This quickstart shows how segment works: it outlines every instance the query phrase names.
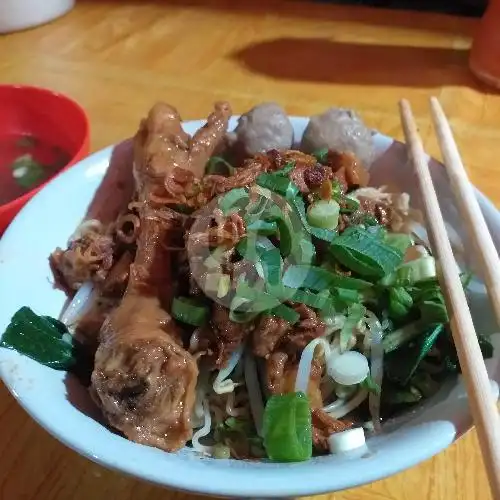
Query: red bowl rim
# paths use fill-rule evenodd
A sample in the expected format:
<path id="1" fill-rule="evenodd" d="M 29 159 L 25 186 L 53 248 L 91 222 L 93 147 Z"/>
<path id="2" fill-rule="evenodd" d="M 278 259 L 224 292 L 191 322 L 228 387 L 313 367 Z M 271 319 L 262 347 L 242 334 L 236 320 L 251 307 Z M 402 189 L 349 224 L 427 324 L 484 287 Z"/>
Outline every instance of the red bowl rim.
<path id="1" fill-rule="evenodd" d="M 49 182 L 55 177 L 69 168 L 77 161 L 81 160 L 88 152 L 90 128 L 90 124 L 88 116 L 85 110 L 77 101 L 62 93 L 46 88 L 32 85 L 14 84 L 0 84 L 0 92 L 4 89 L 29 90 L 51 95 L 54 97 L 64 100 L 75 108 L 75 110 L 79 113 L 84 125 L 84 132 L 82 140 L 78 150 L 71 158 L 66 165 L 42 184 L 36 187 L 24 194 L 4 204 L 0 204 L 0 214 L 11 210 L 15 209 L 16 205 L 23 205 Z"/>

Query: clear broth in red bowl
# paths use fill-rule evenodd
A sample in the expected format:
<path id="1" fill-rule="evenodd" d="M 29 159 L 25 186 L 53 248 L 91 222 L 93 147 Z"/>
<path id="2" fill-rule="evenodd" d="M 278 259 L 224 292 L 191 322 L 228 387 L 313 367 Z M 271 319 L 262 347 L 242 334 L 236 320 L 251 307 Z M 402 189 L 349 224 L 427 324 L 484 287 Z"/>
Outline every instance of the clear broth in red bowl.
<path id="1" fill-rule="evenodd" d="M 21 134 L 6 134 L 0 135 L 0 205 L 7 203 L 21 196 L 42 184 L 52 177 L 71 160 L 71 155 L 58 146 L 39 137 L 33 135 L 20 133 Z"/>

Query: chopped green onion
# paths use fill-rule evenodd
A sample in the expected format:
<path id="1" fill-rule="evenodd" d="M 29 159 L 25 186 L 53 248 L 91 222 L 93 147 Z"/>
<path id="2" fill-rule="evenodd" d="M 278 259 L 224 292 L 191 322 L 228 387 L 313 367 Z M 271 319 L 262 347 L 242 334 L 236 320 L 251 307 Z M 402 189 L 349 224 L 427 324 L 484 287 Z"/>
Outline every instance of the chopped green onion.
<path id="1" fill-rule="evenodd" d="M 312 436 L 311 413 L 307 396 L 301 392 L 279 395 L 273 395 L 267 402 L 264 414 L 263 431 L 264 446 L 270 459 L 274 461 L 285 462 L 296 462 L 308 460 L 312 455 Z"/>
<path id="2" fill-rule="evenodd" d="M 173 317 L 181 322 L 195 326 L 202 326 L 207 322 L 209 314 L 209 310 L 207 306 L 200 304 L 196 299 L 185 297 L 178 297 L 173 299 L 171 311 Z"/>
<path id="3" fill-rule="evenodd" d="M 203 264 L 208 269 L 220 269 L 221 265 L 222 258 L 227 249 L 221 246 L 214 249 L 210 254 L 205 260 Z"/>
<path id="4" fill-rule="evenodd" d="M 354 332 L 354 330 L 363 317 L 366 311 L 365 307 L 358 303 L 349 306 L 346 319 L 340 333 L 340 349 L 343 353 L 347 348 L 349 342 Z"/>
<path id="5" fill-rule="evenodd" d="M 444 330 L 444 324 L 438 324 L 440 325 L 433 326 L 430 331 L 425 334 L 417 347 L 418 351 L 418 355 L 414 363 L 410 368 L 405 380 L 404 379 L 403 385 L 406 385 L 409 381 L 422 361 L 427 355 L 435 344 L 438 337 Z"/>
<path id="6" fill-rule="evenodd" d="M 281 317 L 287 321 L 292 325 L 298 322 L 300 318 L 300 314 L 290 307 L 283 304 L 281 304 L 268 312 L 273 316 Z"/>
<path id="7" fill-rule="evenodd" d="M 256 182 L 259 186 L 269 189 L 274 192 L 288 198 L 294 197 L 299 191 L 298 187 L 291 181 L 287 177 L 272 175 L 274 174 L 262 173 L 257 177 Z"/>
<path id="8" fill-rule="evenodd" d="M 338 226 L 340 207 L 336 201 L 332 200 L 318 200 L 309 206 L 307 213 L 307 220 L 311 225 L 319 228 L 333 230 Z"/>
<path id="9" fill-rule="evenodd" d="M 370 282 L 330 272 L 320 267 L 303 265 L 290 265 L 284 274 L 283 279 L 283 284 L 288 287 L 293 288 L 307 288 L 318 291 L 327 290 L 334 288 L 339 288 L 357 290 L 363 290 L 373 286 Z"/>
<path id="10" fill-rule="evenodd" d="M 245 299 L 237 296 L 232 299 L 230 306 L 229 319 L 236 323 L 246 323 L 252 320 L 258 316 L 260 312 L 253 311 L 248 309 L 251 304 L 251 300 Z"/>
<path id="11" fill-rule="evenodd" d="M 298 215 L 304 227 L 308 233 L 317 238 L 328 242 L 332 242 L 337 236 L 336 232 L 328 229 L 324 229 L 316 227 L 311 226 L 307 219 L 304 201 L 300 195 L 298 195 L 289 199 L 290 202 L 297 215 Z"/>
<path id="12" fill-rule="evenodd" d="M 313 155 L 319 163 L 324 164 L 326 164 L 327 159 L 329 150 L 327 149 L 329 148 L 323 148 L 313 152 Z"/>
<path id="13" fill-rule="evenodd" d="M 262 220 L 257 220 L 247 225 L 247 232 L 255 232 L 262 235 L 272 235 L 276 233 L 278 229 L 276 222 L 272 221 L 270 222 Z"/>
<path id="14" fill-rule="evenodd" d="M 340 212 L 343 213 L 350 213 L 354 212 L 359 209 L 360 205 L 360 204 L 359 200 L 353 197 L 345 196 L 343 199 L 344 205 L 343 203 L 344 206 L 340 208 Z"/>
<path id="15" fill-rule="evenodd" d="M 237 284 L 235 300 L 237 298 L 247 301 L 245 309 L 248 312 L 258 312 L 258 313 L 269 310 L 281 304 L 279 299 L 272 295 L 252 287 L 244 281 Z"/>
<path id="16" fill-rule="evenodd" d="M 279 284 L 281 280 L 281 272 L 283 264 L 279 250 L 275 248 L 267 250 L 261 254 L 260 265 L 262 266 L 264 278 L 267 284 L 271 286 Z"/>
<path id="17" fill-rule="evenodd" d="M 238 209 L 243 208 L 247 206 L 249 202 L 249 194 L 245 188 L 236 188 L 229 191 L 218 199 L 218 206 L 222 211 L 224 215 L 229 214 L 233 209 L 238 208 Z"/>
<path id="18" fill-rule="evenodd" d="M 415 283 L 436 277 L 436 263 L 434 257 L 427 255 L 412 261 L 402 264 L 393 272 L 385 276 L 379 283 L 385 286 L 390 286 L 399 283 L 406 283 L 410 284 Z"/>
<path id="19" fill-rule="evenodd" d="M 333 241 L 330 247 L 330 252 L 341 264 L 363 276 L 376 277 L 381 277 L 395 270 L 402 262 L 403 258 L 403 254 L 399 251 L 383 242 L 377 234 L 358 226 L 347 229 Z"/>
<path id="20" fill-rule="evenodd" d="M 292 171 L 295 166 L 296 162 L 294 161 L 290 161 L 286 163 L 286 164 L 283 168 L 275 172 L 274 171 L 274 175 L 279 176 L 288 176 L 288 174 Z"/>

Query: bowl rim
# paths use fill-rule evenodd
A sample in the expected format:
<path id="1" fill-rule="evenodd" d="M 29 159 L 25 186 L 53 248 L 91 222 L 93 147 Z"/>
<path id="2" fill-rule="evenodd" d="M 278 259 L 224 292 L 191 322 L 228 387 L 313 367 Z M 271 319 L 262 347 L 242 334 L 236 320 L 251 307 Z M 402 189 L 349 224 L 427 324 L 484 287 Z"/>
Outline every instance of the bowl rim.
<path id="1" fill-rule="evenodd" d="M 6 203 L 0 205 L 0 213 L 7 212 L 14 209 L 19 205 L 24 205 L 49 182 L 57 176 L 84 158 L 88 154 L 90 135 L 90 121 L 86 111 L 77 101 L 65 94 L 54 90 L 34 85 L 12 84 L 0 84 L 0 93 L 4 90 L 8 89 L 22 92 L 26 90 L 52 96 L 58 99 L 62 99 L 72 106 L 79 116 L 84 126 L 84 131 L 83 136 L 77 151 L 71 158 L 66 165 L 43 183 L 20 196 Z"/>
<path id="2" fill-rule="evenodd" d="M 320 457 L 304 464 L 277 464 L 261 462 L 249 463 L 231 460 L 227 466 L 219 467 L 216 459 L 194 459 L 191 452 L 182 451 L 178 454 L 173 454 L 131 442 L 108 431 L 102 442 L 89 443 L 88 431 L 92 434 L 95 425 L 103 429 L 103 424 L 86 422 L 79 435 L 57 426 L 52 409 L 35 405 L 34 398 L 21 382 L 16 382 L 6 355 L 2 353 L 5 365 L 0 357 L 0 375 L 11 394 L 30 416 L 55 438 L 76 452 L 105 467 L 165 487 L 202 494 L 236 497 L 279 497 L 321 494 L 355 487 L 388 477 L 418 464 L 445 449 L 470 427 L 470 414 L 465 401 L 460 403 L 461 417 L 467 418 L 463 428 L 458 428 L 453 420 L 439 418 L 430 422 L 406 427 L 402 438 L 396 438 L 391 431 L 392 439 L 374 437 L 375 456 L 367 457 L 364 468 L 360 471 L 361 464 L 356 460 L 356 471 L 344 464 L 342 476 L 335 474 L 336 456 Z M 74 185 L 79 175 L 93 175 L 106 170 L 114 145 L 93 154 L 77 164 L 81 167 L 68 172 L 58 180 L 50 188 L 69 183 Z M 19 223 L 32 219 L 36 208 L 44 196 L 40 192 L 19 213 Z M 304 129 L 308 119 L 304 117 L 290 116 L 296 134 Z M 383 143 L 382 149 L 399 142 L 389 136 L 377 134 L 379 142 Z M 20 361 L 24 364 L 36 363 L 9 350 L 13 361 Z M 182 122 L 184 127 L 190 127 L 188 132 L 204 123 L 204 120 Z M 16 232 L 18 224 L 12 224 L 6 231 L 7 240 L 11 232 Z M 413 446 L 410 454 L 407 447 L 408 439 L 413 443 L 419 439 L 424 441 Z M 482 203 L 492 204 L 485 196 L 480 194 Z M 132 444 L 136 453 L 125 454 Z M 293 479 L 299 472 L 300 482 Z M 0 254 L 4 243 L 0 240 Z M 0 269 L 3 262 L 0 255 Z"/>

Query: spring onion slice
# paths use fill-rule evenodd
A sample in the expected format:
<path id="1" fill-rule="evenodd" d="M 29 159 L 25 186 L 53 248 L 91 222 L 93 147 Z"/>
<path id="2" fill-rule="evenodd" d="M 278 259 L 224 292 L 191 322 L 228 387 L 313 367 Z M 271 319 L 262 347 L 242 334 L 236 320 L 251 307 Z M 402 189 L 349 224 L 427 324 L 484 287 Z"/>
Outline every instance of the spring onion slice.
<path id="1" fill-rule="evenodd" d="M 262 173 L 257 177 L 256 182 L 259 186 L 269 189 L 274 192 L 287 198 L 295 197 L 299 191 L 298 187 L 291 181 L 287 177 L 274 175 L 267 173 Z"/>
<path id="2" fill-rule="evenodd" d="M 257 220 L 247 225 L 247 232 L 255 232 L 259 234 L 270 236 L 276 233 L 278 229 L 276 222 L 272 221 Z"/>
<path id="3" fill-rule="evenodd" d="M 218 199 L 218 206 L 226 216 L 230 212 L 235 208 L 242 208 L 248 205 L 249 199 L 248 191 L 244 188 L 236 188 L 229 191 Z"/>
<path id="4" fill-rule="evenodd" d="M 307 219 L 305 205 L 302 196 L 298 195 L 288 199 L 289 201 L 302 223 L 302 224 L 308 233 L 317 238 L 328 242 L 332 242 L 337 236 L 336 232 L 328 229 L 324 229 L 311 226 Z"/>
<path id="5" fill-rule="evenodd" d="M 195 326 L 201 326 L 207 322 L 209 314 L 209 310 L 208 307 L 191 298 L 185 297 L 178 297 L 173 299 L 171 311 L 173 317 L 181 322 Z"/>
<path id="6" fill-rule="evenodd" d="M 268 312 L 272 315 L 283 318 L 291 324 L 297 323 L 300 318 L 300 314 L 290 307 L 283 304 L 279 305 Z"/>
<path id="7" fill-rule="evenodd" d="M 305 393 L 300 392 L 281 395 L 273 395 L 268 401 L 264 412 L 263 433 L 264 445 L 270 460 L 284 462 L 296 462 L 308 460 L 312 455 L 312 435 L 311 414 L 308 399 Z"/>
<path id="8" fill-rule="evenodd" d="M 340 210 L 339 204 L 333 200 L 318 200 L 309 206 L 306 217 L 308 222 L 313 226 L 316 227 L 329 230 L 333 230 L 338 226 Z"/>
<path id="9" fill-rule="evenodd" d="M 283 284 L 291 288 L 306 288 L 317 291 L 321 291 L 327 289 L 337 288 L 357 290 L 363 290 L 373 286 L 371 283 L 360 279 L 344 276 L 337 273 L 333 273 L 320 267 L 303 265 L 290 265 L 287 269 L 283 276 Z"/>

